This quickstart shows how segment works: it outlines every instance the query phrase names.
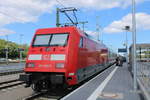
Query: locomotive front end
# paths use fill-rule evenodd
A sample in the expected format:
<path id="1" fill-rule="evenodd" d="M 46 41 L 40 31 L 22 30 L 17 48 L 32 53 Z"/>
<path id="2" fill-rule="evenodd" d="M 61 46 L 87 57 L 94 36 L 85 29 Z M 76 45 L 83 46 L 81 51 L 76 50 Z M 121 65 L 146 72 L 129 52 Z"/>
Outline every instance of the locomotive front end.
<path id="1" fill-rule="evenodd" d="M 51 29 L 53 30 L 44 30 L 36 32 L 30 47 L 29 50 L 24 71 L 25 71 L 25 74 L 20 75 L 20 80 L 26 82 L 26 87 L 32 86 L 32 88 L 36 91 L 38 91 L 44 89 L 48 89 L 55 86 L 60 85 L 66 86 L 66 78 L 67 72 L 68 60 L 69 36 L 69 32 L 60 32 L 56 29 Z"/>

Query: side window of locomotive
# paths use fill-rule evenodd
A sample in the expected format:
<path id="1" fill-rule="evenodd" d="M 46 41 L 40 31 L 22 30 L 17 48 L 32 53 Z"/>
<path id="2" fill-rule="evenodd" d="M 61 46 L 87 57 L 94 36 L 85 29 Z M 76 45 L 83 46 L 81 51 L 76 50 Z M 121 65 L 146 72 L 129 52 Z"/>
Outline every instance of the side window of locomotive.
<path id="1" fill-rule="evenodd" d="M 81 48 L 83 48 L 83 38 L 81 36 L 79 46 Z"/>

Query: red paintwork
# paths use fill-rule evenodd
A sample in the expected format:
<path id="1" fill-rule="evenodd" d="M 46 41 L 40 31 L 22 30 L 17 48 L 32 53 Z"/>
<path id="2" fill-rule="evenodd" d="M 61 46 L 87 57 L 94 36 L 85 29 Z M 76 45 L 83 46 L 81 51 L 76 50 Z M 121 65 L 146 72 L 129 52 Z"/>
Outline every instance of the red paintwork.
<path id="1" fill-rule="evenodd" d="M 28 55 L 33 54 L 41 54 L 45 55 L 56 54 L 65 54 L 66 56 L 66 60 L 64 61 L 53 61 L 47 60 L 29 61 L 27 58 L 26 63 L 33 62 L 34 62 L 36 66 L 33 68 L 26 67 L 25 70 L 25 72 L 61 72 L 65 73 L 65 77 L 72 77 L 74 79 L 66 82 L 70 85 L 78 84 L 77 83 L 77 79 L 76 75 L 70 76 L 69 75 L 69 73 L 76 73 L 78 69 L 97 64 L 100 64 L 108 61 L 108 51 L 106 47 L 102 44 L 99 44 L 90 39 L 86 37 L 87 36 L 80 31 L 80 30 L 75 27 L 63 27 L 59 28 L 52 28 L 42 29 L 38 29 L 35 34 L 45 34 L 56 33 L 56 34 L 63 33 L 69 33 L 69 37 L 67 46 L 63 47 L 58 46 L 48 47 L 34 47 L 30 46 L 29 50 Z M 56 68 L 55 65 L 55 64 L 59 62 L 64 62 L 65 64 L 65 68 L 61 69 Z M 82 36 L 83 38 L 83 44 L 84 42 L 83 48 L 79 48 L 80 37 Z M 45 48 L 50 48 L 50 51 L 45 51 Z M 44 67 L 45 65 L 49 65 L 49 67 Z M 43 68 L 42 66 L 43 64 Z"/>

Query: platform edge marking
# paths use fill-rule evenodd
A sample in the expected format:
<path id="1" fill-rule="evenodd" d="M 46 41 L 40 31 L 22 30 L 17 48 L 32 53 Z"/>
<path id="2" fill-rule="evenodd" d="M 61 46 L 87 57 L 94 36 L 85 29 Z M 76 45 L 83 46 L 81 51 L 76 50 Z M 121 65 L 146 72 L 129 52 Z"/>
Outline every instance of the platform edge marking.
<path id="1" fill-rule="evenodd" d="M 101 94 L 103 90 L 107 84 L 111 79 L 115 72 L 118 68 L 119 67 L 115 67 L 115 68 L 107 77 L 100 85 L 88 98 L 87 100 L 96 100 L 99 94 Z"/>
<path id="2" fill-rule="evenodd" d="M 98 75 L 86 83 L 80 87 L 76 89 L 72 92 L 61 99 L 59 100 L 65 100 L 74 93 L 76 92 L 85 86 L 98 77 L 104 73 L 109 69 L 111 69 L 111 67 L 109 67 L 109 68 Z"/>

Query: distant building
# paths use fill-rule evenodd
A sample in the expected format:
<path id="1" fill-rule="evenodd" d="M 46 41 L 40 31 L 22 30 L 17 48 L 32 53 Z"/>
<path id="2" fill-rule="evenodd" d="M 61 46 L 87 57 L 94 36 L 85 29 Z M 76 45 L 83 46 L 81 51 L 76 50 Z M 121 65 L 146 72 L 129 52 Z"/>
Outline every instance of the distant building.
<path id="1" fill-rule="evenodd" d="M 136 44 L 136 55 L 137 61 L 150 61 L 150 44 Z M 134 46 L 131 45 L 129 49 L 129 56 L 130 62 L 132 59 L 131 53 L 132 49 L 132 47 Z"/>

